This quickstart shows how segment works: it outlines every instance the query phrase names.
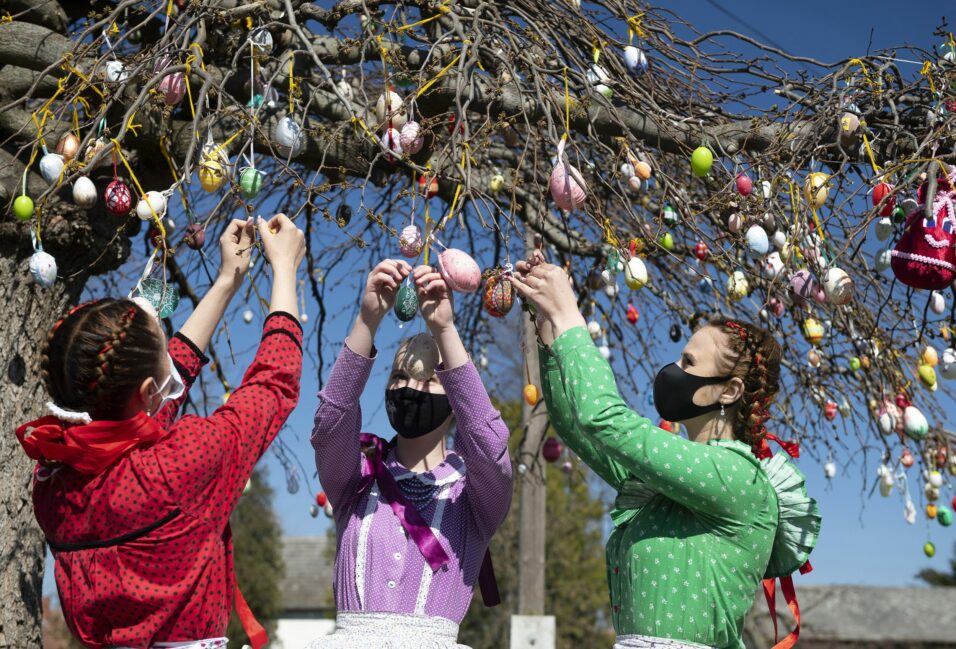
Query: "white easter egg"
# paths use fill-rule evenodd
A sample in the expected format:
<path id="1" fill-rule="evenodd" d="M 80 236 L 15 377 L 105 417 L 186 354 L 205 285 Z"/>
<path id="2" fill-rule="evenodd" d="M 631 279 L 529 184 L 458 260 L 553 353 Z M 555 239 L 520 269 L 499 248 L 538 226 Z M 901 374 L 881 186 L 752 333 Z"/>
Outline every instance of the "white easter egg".
<path id="1" fill-rule="evenodd" d="M 167 202 L 165 197 L 162 193 L 154 191 L 148 191 L 144 197 L 139 200 L 136 206 L 136 213 L 139 219 L 145 221 L 151 221 L 154 217 L 154 212 L 157 217 L 162 218 L 165 214 L 167 206 Z"/>
<path id="2" fill-rule="evenodd" d="M 778 249 L 782 249 L 787 243 L 786 234 L 782 231 L 779 230 L 775 231 L 772 239 L 774 244 Z"/>
<path id="3" fill-rule="evenodd" d="M 640 258 L 633 256 L 627 262 L 624 269 L 625 275 L 625 282 L 628 287 L 632 289 L 640 289 L 648 283 L 648 274 L 646 266 Z"/>
<path id="4" fill-rule="evenodd" d="M 381 145 L 384 150 L 389 151 L 400 157 L 404 151 L 401 143 L 401 134 L 399 130 L 394 128 L 389 128 L 382 137 L 381 141 Z"/>
<path id="5" fill-rule="evenodd" d="M 629 45 L 624 48 L 624 57 L 625 65 L 629 72 L 635 75 L 639 75 L 647 70 L 648 64 L 645 53 L 640 49 L 632 45 Z"/>
<path id="6" fill-rule="evenodd" d="M 601 335 L 601 326 L 596 320 L 592 320 L 587 323 L 587 328 L 590 335 L 594 341 Z"/>
<path id="7" fill-rule="evenodd" d="M 300 126 L 288 115 L 280 120 L 275 127 L 273 138 L 277 151 L 284 157 L 293 158 L 299 155 L 302 151 L 305 145 L 305 137 Z"/>
<path id="8" fill-rule="evenodd" d="M 57 268 L 55 260 L 51 255 L 42 250 L 37 250 L 31 257 L 29 261 L 29 269 L 35 281 L 46 289 L 55 283 L 57 272 Z"/>
<path id="9" fill-rule="evenodd" d="M 831 479 L 835 477 L 837 473 L 837 467 L 834 462 L 830 461 L 824 465 L 824 472 L 827 479 Z"/>
<path id="10" fill-rule="evenodd" d="M 73 200 L 78 206 L 84 209 L 88 209 L 95 205 L 97 198 L 97 191 L 93 182 L 87 176 L 80 176 L 73 182 Z"/>
<path id="11" fill-rule="evenodd" d="M 115 60 L 113 60 L 106 63 L 105 70 L 107 79 L 112 82 L 123 82 L 129 77 L 129 73 L 122 62 Z"/>
<path id="12" fill-rule="evenodd" d="M 829 301 L 835 304 L 840 305 L 846 304 L 852 299 L 854 286 L 851 278 L 846 272 L 839 268 L 831 267 L 826 272 L 824 280 L 824 290 Z"/>
<path id="13" fill-rule="evenodd" d="M 930 309 L 936 314 L 942 314 L 945 310 L 945 297 L 938 291 L 932 291 L 930 299 Z"/>
<path id="14" fill-rule="evenodd" d="M 879 241 L 885 241 L 892 235 L 894 227 L 891 217 L 882 217 L 875 223 L 875 232 L 876 236 Z"/>
<path id="15" fill-rule="evenodd" d="M 769 250 L 769 239 L 765 230 L 760 225 L 753 225 L 747 230 L 746 237 L 749 249 L 754 255 L 765 255 Z"/>
<path id="16" fill-rule="evenodd" d="M 888 249 L 884 249 L 877 253 L 875 260 L 876 269 L 880 272 L 882 272 L 890 268 L 892 261 L 892 252 Z"/>
<path id="17" fill-rule="evenodd" d="M 40 158 L 39 166 L 41 174 L 48 183 L 52 184 L 58 181 L 63 170 L 65 162 L 62 155 L 55 153 L 47 153 Z"/>
<path id="18" fill-rule="evenodd" d="M 376 115 L 380 127 L 386 127 L 400 129 L 407 123 L 407 113 L 402 101 L 402 97 L 393 91 L 389 91 L 380 95 L 376 103 Z"/>
<path id="19" fill-rule="evenodd" d="M 765 180 L 761 182 L 761 186 L 764 199 L 768 199 L 771 197 L 772 189 L 772 184 L 768 181 Z"/>
<path id="20" fill-rule="evenodd" d="M 941 355 L 938 367 L 941 375 L 946 379 L 956 379 L 956 351 L 952 348 L 947 348 Z"/>
<path id="21" fill-rule="evenodd" d="M 611 356 L 611 351 L 607 345 L 601 345 L 598 349 L 600 353 L 605 360 L 610 360 Z"/>

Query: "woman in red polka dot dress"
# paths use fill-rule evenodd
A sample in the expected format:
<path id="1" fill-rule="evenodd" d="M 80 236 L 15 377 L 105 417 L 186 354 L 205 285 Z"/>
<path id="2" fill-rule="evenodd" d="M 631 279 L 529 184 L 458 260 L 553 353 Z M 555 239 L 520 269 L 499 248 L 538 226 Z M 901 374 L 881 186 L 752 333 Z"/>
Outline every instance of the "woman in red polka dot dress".
<path id="1" fill-rule="evenodd" d="M 304 254 L 304 235 L 282 214 L 267 222 L 259 218 L 258 231 L 273 272 L 271 303 L 257 354 L 239 386 L 225 404 L 208 417 L 175 415 L 207 358 L 202 353 L 249 266 L 255 231 L 252 222 L 233 221 L 220 240 L 222 263 L 220 275 L 179 332 L 167 341 L 151 306 L 143 300 L 105 299 L 81 305 L 54 326 L 43 354 L 42 375 L 52 400 L 46 404 L 53 414 L 20 426 L 15 433 L 29 456 L 36 460 L 33 495 L 35 514 L 53 552 L 59 597 L 69 629 L 85 646 L 98 649 L 180 647 L 211 649 L 226 646 L 224 635 L 233 600 L 254 647 L 265 645 L 265 635 L 236 589 L 229 517 L 254 467 L 298 401 L 301 366 L 301 329 L 298 318 L 294 276 Z"/>

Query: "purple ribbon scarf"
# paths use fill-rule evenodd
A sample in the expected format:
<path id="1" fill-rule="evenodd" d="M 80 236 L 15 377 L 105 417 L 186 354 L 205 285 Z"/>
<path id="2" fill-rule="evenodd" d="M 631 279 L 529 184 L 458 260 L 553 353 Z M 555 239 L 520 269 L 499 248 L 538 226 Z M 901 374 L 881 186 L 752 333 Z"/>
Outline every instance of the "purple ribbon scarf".
<path id="1" fill-rule="evenodd" d="M 373 434 L 362 433 L 360 437 L 360 443 L 363 449 L 362 478 L 358 491 L 360 493 L 371 486 L 372 482 L 377 482 L 382 494 L 403 527 L 414 541 L 425 559 L 434 572 L 448 565 L 449 558 L 430 527 L 415 507 L 409 503 L 394 477 L 384 464 L 384 457 L 389 443 Z M 478 581 L 485 605 L 491 607 L 501 603 L 489 551 L 487 549 L 480 569 Z"/>

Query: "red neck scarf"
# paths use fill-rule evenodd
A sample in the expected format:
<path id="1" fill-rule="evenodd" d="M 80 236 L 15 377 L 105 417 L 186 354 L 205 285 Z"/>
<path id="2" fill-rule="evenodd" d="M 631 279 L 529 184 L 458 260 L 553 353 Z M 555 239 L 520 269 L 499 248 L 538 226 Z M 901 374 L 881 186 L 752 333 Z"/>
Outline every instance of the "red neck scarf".
<path id="1" fill-rule="evenodd" d="M 66 423 L 53 416 L 46 416 L 22 425 L 16 429 L 16 436 L 27 454 L 32 459 L 43 462 L 55 462 L 69 466 L 81 473 L 91 475 L 100 473 L 116 462 L 137 446 L 151 444 L 162 438 L 166 433 L 156 421 L 141 410 L 136 416 L 125 420 L 96 420 L 88 424 L 74 425 Z"/>

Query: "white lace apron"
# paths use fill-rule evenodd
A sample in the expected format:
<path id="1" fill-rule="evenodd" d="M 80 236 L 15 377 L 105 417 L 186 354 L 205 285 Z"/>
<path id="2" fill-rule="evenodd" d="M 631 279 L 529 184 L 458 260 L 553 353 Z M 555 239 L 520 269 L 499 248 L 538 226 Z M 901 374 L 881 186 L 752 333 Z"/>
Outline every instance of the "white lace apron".
<path id="1" fill-rule="evenodd" d="M 317 639 L 308 645 L 306 649 L 471 649 L 468 647 L 457 643 L 458 624 L 445 618 L 429 616 L 370 612 L 339 612 L 336 618 L 336 629 L 332 634 Z"/>

